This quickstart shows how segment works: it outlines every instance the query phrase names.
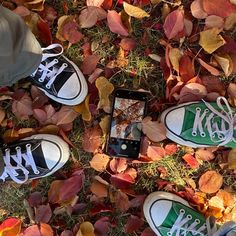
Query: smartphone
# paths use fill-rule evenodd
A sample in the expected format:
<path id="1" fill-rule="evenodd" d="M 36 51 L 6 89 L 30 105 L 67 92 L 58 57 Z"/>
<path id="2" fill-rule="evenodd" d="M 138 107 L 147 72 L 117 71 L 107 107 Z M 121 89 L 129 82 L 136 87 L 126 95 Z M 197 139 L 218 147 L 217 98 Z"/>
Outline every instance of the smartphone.
<path id="1" fill-rule="evenodd" d="M 148 93 L 144 92 L 125 90 L 127 89 L 117 89 L 114 93 L 113 105 L 112 110 L 110 126 L 106 149 L 106 153 L 111 156 L 120 157 L 130 158 L 135 159 L 139 157 L 141 139 L 142 135 L 141 126 L 142 119 L 144 118 L 146 111 L 146 106 L 148 98 Z"/>

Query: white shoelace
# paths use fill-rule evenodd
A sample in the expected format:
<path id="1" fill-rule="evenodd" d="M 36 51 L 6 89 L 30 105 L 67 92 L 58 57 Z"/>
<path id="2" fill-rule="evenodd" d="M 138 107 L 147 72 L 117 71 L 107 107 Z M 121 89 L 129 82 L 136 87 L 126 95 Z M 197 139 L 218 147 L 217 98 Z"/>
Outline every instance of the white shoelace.
<path id="1" fill-rule="evenodd" d="M 210 221 L 209 218 L 205 221 L 207 222 L 197 229 L 196 227 L 200 224 L 200 220 L 199 219 L 195 219 L 193 223 L 191 223 L 192 217 L 191 215 L 185 215 L 185 210 L 183 209 L 181 209 L 177 218 L 175 222 L 169 232 L 167 233 L 168 235 L 169 236 L 173 235 L 178 236 L 185 236 L 190 232 L 194 235 L 208 236 L 212 236 L 217 230 L 216 224 L 215 224 L 211 227 Z M 205 233 L 207 230 L 207 234 Z"/>
<path id="2" fill-rule="evenodd" d="M 49 46 L 45 48 L 42 48 L 42 52 L 47 51 L 57 48 L 59 48 L 61 49 L 59 53 L 43 53 L 42 58 L 42 59 L 41 63 L 38 68 L 31 76 L 34 77 L 37 72 L 38 71 L 42 72 L 42 74 L 40 78 L 38 78 L 39 83 L 43 83 L 47 77 L 48 80 L 46 87 L 49 90 L 56 79 L 59 74 L 61 74 L 68 65 L 67 63 L 63 63 L 59 68 L 54 67 L 59 61 L 55 57 L 55 59 L 48 63 L 46 62 L 44 61 L 49 58 L 60 56 L 63 52 L 64 50 L 61 44 L 53 44 Z M 42 62 L 45 62 L 45 63 L 45 65 L 42 64 Z"/>
<path id="3" fill-rule="evenodd" d="M 232 141 L 236 142 L 236 140 L 234 137 L 234 131 L 236 123 L 236 113 L 234 113 L 230 107 L 226 98 L 222 97 L 218 97 L 216 103 L 219 108 L 221 111 L 220 112 L 215 109 L 210 103 L 203 101 L 205 104 L 207 108 L 203 112 L 201 116 L 200 112 L 201 114 L 201 110 L 198 106 L 196 109 L 196 113 L 193 127 L 192 131 L 192 135 L 195 136 L 197 135 L 197 130 L 199 130 L 201 137 L 205 137 L 207 135 L 206 134 L 203 129 L 207 127 L 207 130 L 212 141 L 218 143 L 218 146 L 219 145 L 223 146 Z M 221 124 L 219 128 L 219 125 L 213 120 L 217 116 L 221 118 Z M 211 112 L 206 119 L 205 126 L 204 128 L 203 127 L 203 121 L 206 116 L 208 112 Z M 223 106 L 227 106 L 227 110 L 223 107 Z M 217 134 L 217 136 L 218 140 L 215 139 Z M 226 129 L 226 123 L 228 127 Z"/>
<path id="4" fill-rule="evenodd" d="M 10 149 L 5 149 L 5 155 L 3 156 L 3 160 L 5 164 L 4 170 L 2 175 L 0 177 L 4 182 L 7 177 L 9 177 L 14 181 L 19 184 L 26 182 L 28 180 L 28 176 L 29 172 L 22 164 L 23 159 L 25 162 L 25 166 L 31 166 L 31 167 L 33 171 L 36 175 L 40 173 L 37 168 L 34 159 L 32 155 L 31 146 L 30 144 L 26 144 L 26 153 L 22 153 L 21 149 L 20 147 L 16 147 L 16 155 L 11 155 L 10 153 Z M 23 173 L 25 177 L 23 180 L 17 178 L 18 174 L 17 171 L 21 170 Z M 11 158 L 16 164 L 16 166 L 12 166 L 11 162 Z"/>

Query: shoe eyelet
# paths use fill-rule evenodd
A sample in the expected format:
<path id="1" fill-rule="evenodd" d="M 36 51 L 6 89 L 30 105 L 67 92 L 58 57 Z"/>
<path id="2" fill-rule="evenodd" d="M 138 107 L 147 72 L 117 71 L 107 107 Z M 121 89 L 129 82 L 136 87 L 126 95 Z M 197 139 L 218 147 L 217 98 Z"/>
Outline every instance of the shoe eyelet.
<path id="1" fill-rule="evenodd" d="M 205 132 L 202 132 L 200 133 L 201 137 L 206 137 L 206 136 Z"/>
<path id="2" fill-rule="evenodd" d="M 195 131 L 193 131 L 192 134 L 192 136 L 197 136 L 197 132 Z"/>
<path id="3" fill-rule="evenodd" d="M 18 146 L 16 147 L 15 148 L 16 151 L 21 150 L 21 147 Z"/>
<path id="4" fill-rule="evenodd" d="M 195 222 L 198 224 L 200 224 L 200 220 L 199 219 L 195 219 Z"/>
<path id="5" fill-rule="evenodd" d="M 68 65 L 67 63 L 63 63 L 63 65 L 65 68 L 69 66 Z"/>
<path id="6" fill-rule="evenodd" d="M 38 175 L 39 173 L 40 175 L 40 171 L 36 170 L 38 171 L 33 172 Z"/>
<path id="7" fill-rule="evenodd" d="M 54 59 L 54 62 L 57 63 L 59 62 L 58 59 Z"/>
<path id="8" fill-rule="evenodd" d="M 10 150 L 11 149 L 7 148 L 6 147 L 5 152 L 9 152 Z"/>
<path id="9" fill-rule="evenodd" d="M 52 88 L 48 85 L 46 85 L 46 88 L 48 89 Z"/>
<path id="10" fill-rule="evenodd" d="M 183 214 L 185 213 L 185 210 L 184 209 L 180 209 L 180 213 Z"/>
<path id="11" fill-rule="evenodd" d="M 201 111 L 201 109 L 202 108 L 198 107 L 197 106 L 196 111 Z"/>
<path id="12" fill-rule="evenodd" d="M 31 144 L 26 144 L 27 149 L 28 148 L 31 148 Z"/>
<path id="13" fill-rule="evenodd" d="M 206 108 L 205 111 L 207 114 L 209 111 L 209 109 Z"/>
<path id="14" fill-rule="evenodd" d="M 40 79 L 37 80 L 42 83 L 43 81 L 44 83 L 44 80 L 40 78 Z"/>
<path id="15" fill-rule="evenodd" d="M 218 135 L 218 137 L 221 141 L 224 137 L 222 135 Z"/>
<path id="16" fill-rule="evenodd" d="M 172 233 L 171 232 L 167 232 L 167 234 L 168 236 L 172 236 Z"/>
<path id="17" fill-rule="evenodd" d="M 187 215 L 187 217 L 190 221 L 192 219 L 192 215 Z"/>

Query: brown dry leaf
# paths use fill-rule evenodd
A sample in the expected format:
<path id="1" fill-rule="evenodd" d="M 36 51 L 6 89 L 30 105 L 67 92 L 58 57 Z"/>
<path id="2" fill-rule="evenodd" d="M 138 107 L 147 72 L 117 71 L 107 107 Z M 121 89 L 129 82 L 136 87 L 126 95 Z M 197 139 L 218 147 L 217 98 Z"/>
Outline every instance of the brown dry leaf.
<path id="1" fill-rule="evenodd" d="M 130 16 L 140 19 L 144 18 L 145 17 L 149 17 L 150 15 L 140 8 L 132 5 L 126 2 L 123 2 L 124 9 L 126 13 Z"/>
<path id="2" fill-rule="evenodd" d="M 220 65 L 226 76 L 227 78 L 233 71 L 233 63 L 231 57 L 227 54 L 222 55 L 214 54 L 214 57 L 218 64 Z"/>
<path id="3" fill-rule="evenodd" d="M 152 141 L 155 142 L 159 142 L 165 139 L 166 139 L 166 130 L 164 124 L 159 122 L 160 121 L 152 121 L 152 118 L 148 116 L 149 117 L 145 117 L 142 121 L 142 129 L 143 133 Z"/>
<path id="4" fill-rule="evenodd" d="M 90 187 L 91 192 L 96 195 L 96 196 L 100 198 L 105 197 L 109 196 L 108 195 L 108 187 L 107 185 L 100 182 L 95 179 L 94 180 Z"/>
<path id="5" fill-rule="evenodd" d="M 90 110 L 89 109 L 89 103 L 90 95 L 87 95 L 86 98 L 81 104 L 74 106 L 74 110 L 82 115 L 82 119 L 85 121 L 90 121 L 92 117 L 91 114 Z"/>
<path id="6" fill-rule="evenodd" d="M 1 107 L 0 110 L 0 125 L 4 119 L 6 114 L 5 112 Z"/>
<path id="7" fill-rule="evenodd" d="M 2 137 L 5 143 L 7 143 L 15 141 L 20 138 L 19 137 L 18 131 L 17 131 L 13 129 L 8 129 L 10 130 L 6 130 L 3 135 L 3 137 Z"/>
<path id="8" fill-rule="evenodd" d="M 94 230 L 94 226 L 89 222 L 83 222 L 80 226 L 80 228 L 76 235 L 77 236 L 95 236 Z"/>
<path id="9" fill-rule="evenodd" d="M 106 112 L 109 113 L 111 110 L 111 106 L 109 98 L 110 94 L 112 93 L 114 89 L 114 85 L 108 81 L 105 77 L 98 77 L 95 83 L 97 88 L 99 92 L 99 99 L 100 99 L 97 107 L 98 109 L 102 109 Z"/>
<path id="10" fill-rule="evenodd" d="M 220 30 L 216 28 L 214 28 L 200 32 L 200 38 L 199 45 L 207 52 L 211 54 L 212 53 L 222 46 L 226 43 L 224 39 L 220 34 L 219 36 Z"/>
<path id="11" fill-rule="evenodd" d="M 171 48 L 169 51 L 169 58 L 174 70 L 175 70 L 179 73 L 180 60 L 182 56 L 182 55 L 181 51 L 177 48 Z"/>
<path id="12" fill-rule="evenodd" d="M 233 28 L 233 27 L 236 23 L 236 13 L 232 13 L 231 15 L 226 18 L 224 24 L 224 28 L 225 30 L 229 30 Z"/>
<path id="13" fill-rule="evenodd" d="M 232 106 L 236 107 L 236 84 L 234 83 L 230 83 L 227 89 L 227 92 L 229 97 L 229 101 Z"/>
<path id="14" fill-rule="evenodd" d="M 109 130 L 110 118 L 110 117 L 111 116 L 107 115 L 103 117 L 99 123 L 100 126 L 102 130 L 104 136 L 105 135 L 108 133 Z"/>
<path id="15" fill-rule="evenodd" d="M 222 175 L 221 175 L 215 171 L 211 170 L 213 171 L 208 171 L 203 174 L 200 178 L 199 181 L 199 188 L 202 192 L 209 193 L 209 194 L 217 192 L 221 187 L 223 183 L 223 179 Z"/>
<path id="16" fill-rule="evenodd" d="M 228 157 L 228 164 L 230 169 L 232 169 L 236 170 L 236 149 L 233 149 L 229 152 Z"/>
<path id="17" fill-rule="evenodd" d="M 208 148 L 198 148 L 196 152 L 195 151 L 195 156 L 197 160 L 209 161 L 214 159 L 215 157 L 214 152 L 213 154 L 211 147 L 210 149 Z"/>
<path id="18" fill-rule="evenodd" d="M 95 155 L 90 162 L 91 167 L 96 170 L 100 172 L 104 172 L 102 171 L 106 170 L 107 165 L 110 160 L 110 157 L 108 155 L 104 154 L 101 154 L 99 153 Z"/>
<path id="19" fill-rule="evenodd" d="M 235 194 L 221 189 L 220 189 L 216 195 L 217 196 L 222 199 L 223 199 L 224 207 L 227 208 L 225 207 L 230 207 L 234 205 L 236 200 L 236 199 L 234 195 Z"/>

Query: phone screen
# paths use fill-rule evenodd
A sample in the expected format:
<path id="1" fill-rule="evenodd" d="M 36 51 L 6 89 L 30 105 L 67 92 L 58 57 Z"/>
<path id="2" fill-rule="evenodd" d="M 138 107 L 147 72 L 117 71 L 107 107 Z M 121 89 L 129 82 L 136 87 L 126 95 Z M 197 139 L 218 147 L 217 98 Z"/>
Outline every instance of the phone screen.
<path id="1" fill-rule="evenodd" d="M 111 130 L 110 137 L 115 138 L 122 139 L 135 140 L 139 141 L 141 137 L 141 123 L 143 118 L 145 107 L 145 102 L 143 101 L 128 99 L 116 97 L 115 100 L 112 118 Z"/>

